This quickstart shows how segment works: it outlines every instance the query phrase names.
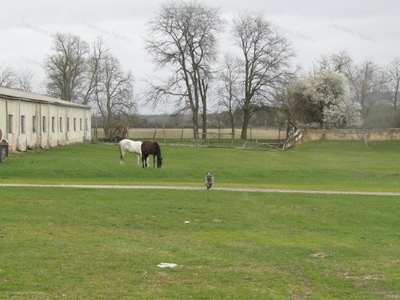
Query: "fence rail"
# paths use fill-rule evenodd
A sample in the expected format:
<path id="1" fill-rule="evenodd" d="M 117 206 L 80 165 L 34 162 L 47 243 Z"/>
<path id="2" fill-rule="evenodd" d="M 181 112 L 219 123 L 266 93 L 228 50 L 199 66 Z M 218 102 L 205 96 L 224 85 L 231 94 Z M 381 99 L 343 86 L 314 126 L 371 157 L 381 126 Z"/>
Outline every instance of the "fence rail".
<path id="1" fill-rule="evenodd" d="M 193 137 L 193 128 L 159 128 L 133 128 L 129 130 L 127 138 L 134 140 L 155 140 L 164 144 L 177 145 L 200 146 L 231 147 L 243 147 L 244 142 L 262 143 L 269 142 L 276 142 L 282 141 L 283 135 L 278 129 L 264 128 L 250 128 L 248 131 L 248 139 L 244 141 L 240 139 L 241 130 L 235 130 L 235 136 L 233 136 L 230 128 L 214 128 L 208 129 L 205 140 L 202 136 L 201 130 L 197 138 Z M 102 128 L 92 128 L 92 139 L 96 141 L 105 138 L 104 132 Z"/>
<path id="2" fill-rule="evenodd" d="M 369 141 L 389 140 L 391 139 L 400 140 L 400 128 L 378 129 L 334 129 L 330 130 L 322 129 L 302 129 L 285 141 L 286 134 L 278 129 L 274 128 L 257 128 L 251 127 L 248 132 L 248 139 L 244 141 L 240 139 L 241 131 L 236 129 L 234 139 L 230 128 L 209 129 L 204 140 L 200 130 L 198 138 L 193 138 L 193 130 L 190 128 L 134 128 L 129 130 L 128 137 L 133 140 L 155 140 L 160 143 L 172 145 L 187 146 L 229 147 L 233 148 L 254 149 L 260 150 L 277 149 L 285 150 L 295 144 L 299 144 L 314 140 L 359 140 L 364 142 L 367 147 Z M 92 140 L 99 140 L 105 137 L 102 128 L 92 128 Z"/>

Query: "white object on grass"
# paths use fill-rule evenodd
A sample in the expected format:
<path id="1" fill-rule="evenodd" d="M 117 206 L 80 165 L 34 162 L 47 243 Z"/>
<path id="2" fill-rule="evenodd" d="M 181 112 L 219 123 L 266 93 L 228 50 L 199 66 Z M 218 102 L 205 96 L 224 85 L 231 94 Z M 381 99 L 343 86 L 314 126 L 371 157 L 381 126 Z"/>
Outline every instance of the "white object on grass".
<path id="1" fill-rule="evenodd" d="M 161 268 L 173 268 L 177 267 L 177 264 L 171 263 L 163 263 L 163 262 L 157 265 L 157 266 Z"/>

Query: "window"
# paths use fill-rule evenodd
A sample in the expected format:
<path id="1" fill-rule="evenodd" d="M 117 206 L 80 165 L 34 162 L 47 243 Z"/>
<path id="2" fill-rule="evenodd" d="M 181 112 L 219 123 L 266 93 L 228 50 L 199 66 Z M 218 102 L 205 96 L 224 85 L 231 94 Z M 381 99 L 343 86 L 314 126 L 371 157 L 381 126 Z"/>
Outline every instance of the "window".
<path id="1" fill-rule="evenodd" d="M 80 131 L 82 131 L 82 118 L 80 118 Z"/>
<path id="2" fill-rule="evenodd" d="M 47 117 L 43 116 L 42 124 L 43 132 L 46 132 L 47 128 L 46 130 L 46 118 Z"/>
<path id="3" fill-rule="evenodd" d="M 69 125 L 70 121 L 69 123 L 69 118 L 67 118 L 67 130 L 69 133 L 70 129 L 70 123 Z"/>
<path id="4" fill-rule="evenodd" d="M 59 128 L 60 126 L 60 132 L 63 132 L 63 126 L 62 117 L 60 117 Z"/>
<path id="5" fill-rule="evenodd" d="M 85 130 L 88 131 L 88 119 L 85 119 Z"/>
<path id="6" fill-rule="evenodd" d="M 25 128 L 25 116 L 21 115 L 21 126 L 20 124 L 21 128 L 21 134 L 25 134 L 26 129 Z"/>
<path id="7" fill-rule="evenodd" d="M 13 133 L 13 115 L 8 115 L 8 133 Z"/>
<path id="8" fill-rule="evenodd" d="M 52 117 L 52 132 L 55 132 L 55 117 Z"/>
<path id="9" fill-rule="evenodd" d="M 76 119 L 75 117 L 73 121 L 74 123 L 73 122 L 74 130 L 75 132 L 76 130 Z"/>
<path id="10" fill-rule="evenodd" d="M 32 126 L 34 134 L 36 131 L 37 133 L 37 121 L 36 116 L 33 116 L 32 119 Z"/>

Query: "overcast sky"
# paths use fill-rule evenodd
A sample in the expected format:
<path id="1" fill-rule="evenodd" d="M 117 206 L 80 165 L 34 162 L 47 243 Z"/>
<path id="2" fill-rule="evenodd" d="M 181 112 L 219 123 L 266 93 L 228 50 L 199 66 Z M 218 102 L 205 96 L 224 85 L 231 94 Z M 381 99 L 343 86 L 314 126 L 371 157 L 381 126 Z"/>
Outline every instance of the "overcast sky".
<path id="1" fill-rule="evenodd" d="M 50 54 L 53 40 L 52 34 L 56 32 L 69 33 L 79 36 L 90 44 L 100 35 L 105 43 L 121 62 L 123 69 L 132 71 L 135 77 L 135 93 L 142 93 L 144 86 L 141 79 L 152 75 L 153 67 L 148 61 L 143 46 L 143 38 L 146 34 L 146 21 L 154 17 L 158 10 L 159 4 L 167 1 L 151 0 L 79 0 L 60 1 L 48 0 L 22 1 L 18 0 L 10 1 L 0 0 L 2 4 L 0 12 L 0 65 L 18 68 L 28 68 L 35 71 L 39 82 L 43 81 L 44 75 L 42 65 L 46 56 Z M 197 2 L 220 8 L 223 17 L 229 21 L 233 15 L 241 11 L 256 12 L 262 11 L 267 19 L 284 33 L 291 42 L 297 54 L 296 62 L 306 67 L 321 55 L 328 55 L 346 50 L 355 62 L 361 62 L 366 59 L 370 59 L 383 66 L 400 54 L 400 0 L 337 0 L 333 1 L 329 0 L 274 0 L 201 0 Z M 231 47 L 229 42 L 221 40 L 221 48 L 225 51 Z M 148 113 L 150 108 L 142 107 L 140 113 Z M 159 108 L 156 112 L 164 112 L 163 108 Z"/>

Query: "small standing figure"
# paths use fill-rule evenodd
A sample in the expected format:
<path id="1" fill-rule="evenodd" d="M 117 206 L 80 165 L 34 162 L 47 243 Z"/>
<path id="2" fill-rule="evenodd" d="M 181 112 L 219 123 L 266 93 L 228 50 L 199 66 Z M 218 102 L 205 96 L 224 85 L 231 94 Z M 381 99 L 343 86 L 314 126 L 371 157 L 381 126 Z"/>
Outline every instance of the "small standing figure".
<path id="1" fill-rule="evenodd" d="M 205 180 L 205 184 L 207 188 L 207 190 L 211 188 L 214 182 L 214 177 L 212 173 L 211 172 L 207 172 L 205 175 L 204 182 Z"/>

